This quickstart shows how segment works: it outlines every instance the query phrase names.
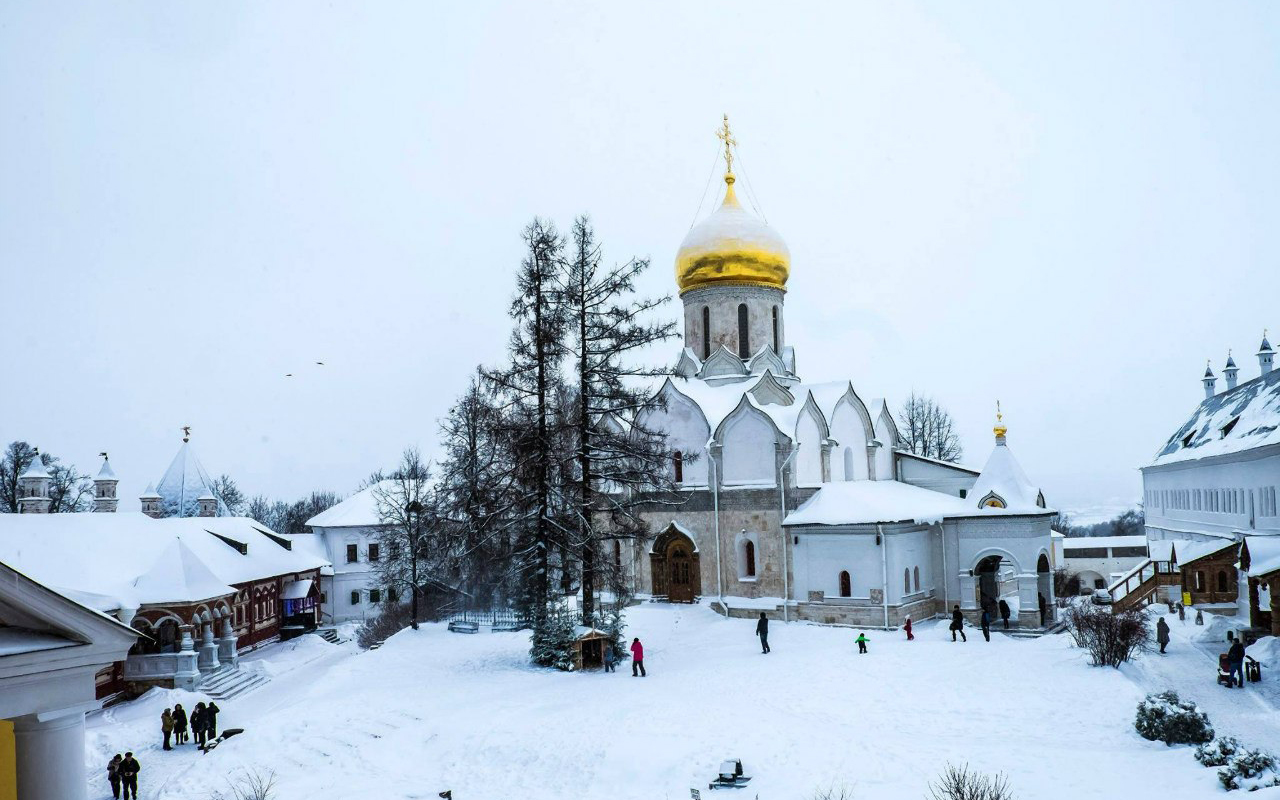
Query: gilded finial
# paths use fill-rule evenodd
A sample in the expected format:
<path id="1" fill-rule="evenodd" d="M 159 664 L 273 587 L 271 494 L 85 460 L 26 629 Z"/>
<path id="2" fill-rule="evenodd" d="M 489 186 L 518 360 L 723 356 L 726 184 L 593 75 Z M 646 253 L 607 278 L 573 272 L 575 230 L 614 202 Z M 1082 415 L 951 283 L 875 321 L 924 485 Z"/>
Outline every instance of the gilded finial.
<path id="1" fill-rule="evenodd" d="M 191 430 L 191 426 L 182 426 L 183 436 L 183 442 L 185 443 L 189 442 Z"/>
<path id="2" fill-rule="evenodd" d="M 1007 428 L 1002 421 L 1002 412 L 1000 403 L 997 399 L 997 422 L 993 429 L 993 431 L 998 440 L 1003 439 L 1007 432 Z"/>
<path id="3" fill-rule="evenodd" d="M 732 147 L 737 145 L 736 139 L 732 137 L 727 115 L 727 113 L 723 115 L 722 128 L 716 132 L 717 138 L 721 140 L 724 146 L 724 156 L 726 163 L 726 173 L 725 177 L 726 183 L 732 185 L 735 179 L 733 173 L 732 161 L 733 161 Z"/>

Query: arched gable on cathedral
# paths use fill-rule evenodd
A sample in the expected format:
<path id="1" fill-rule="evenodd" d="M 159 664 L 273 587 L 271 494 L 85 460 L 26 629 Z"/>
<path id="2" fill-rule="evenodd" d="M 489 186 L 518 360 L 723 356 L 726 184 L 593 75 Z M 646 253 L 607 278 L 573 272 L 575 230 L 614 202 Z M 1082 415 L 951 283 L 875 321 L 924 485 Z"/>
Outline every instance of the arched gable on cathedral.
<path id="1" fill-rule="evenodd" d="M 744 394 L 735 409 L 727 415 L 715 431 L 714 438 L 722 447 L 723 482 L 728 485 L 776 485 L 777 473 L 777 455 L 780 445 L 789 445 L 791 438 L 779 429 L 770 416 L 750 402 L 749 396 Z"/>
<path id="2" fill-rule="evenodd" d="M 821 484 L 826 478 L 829 471 L 826 467 L 825 462 L 829 454 L 829 431 L 827 423 L 812 393 L 808 392 L 804 403 L 797 417 L 794 440 L 798 449 L 795 461 L 795 480 L 799 486 L 815 486 Z"/>
<path id="3" fill-rule="evenodd" d="M 697 359 L 690 348 L 687 347 L 682 349 L 681 354 L 674 369 L 674 373 L 685 378 L 693 378 L 698 374 L 702 367 L 702 362 Z"/>
<path id="4" fill-rule="evenodd" d="M 756 401 L 762 405 L 772 404 L 786 406 L 792 405 L 795 401 L 794 395 L 770 372 L 765 372 L 757 382 L 748 392 Z"/>
<path id="5" fill-rule="evenodd" d="M 702 365 L 697 377 L 704 380 L 711 381 L 717 378 L 726 379 L 732 379 L 746 377 L 749 373 L 742 360 L 722 346 L 713 352 Z"/>
<path id="6" fill-rule="evenodd" d="M 706 444 L 711 437 L 710 426 L 704 413 L 698 404 L 680 391 L 668 378 L 652 401 L 639 413 L 638 424 L 648 429 L 662 431 L 667 435 L 667 449 L 673 453 L 672 476 L 679 484 L 687 486 L 709 486 L 708 458 L 706 452 Z"/>
<path id="7" fill-rule="evenodd" d="M 845 391 L 835 403 L 829 413 L 829 437 L 835 441 L 830 475 L 833 481 L 865 480 L 870 477 L 867 445 L 874 437 L 873 422 L 865 404 L 849 383 Z"/>
<path id="8" fill-rule="evenodd" d="M 748 368 L 751 374 L 757 374 L 770 371 L 777 377 L 783 378 L 787 376 L 788 371 L 781 358 L 775 353 L 770 345 L 766 344 L 753 355 L 748 364 Z"/>

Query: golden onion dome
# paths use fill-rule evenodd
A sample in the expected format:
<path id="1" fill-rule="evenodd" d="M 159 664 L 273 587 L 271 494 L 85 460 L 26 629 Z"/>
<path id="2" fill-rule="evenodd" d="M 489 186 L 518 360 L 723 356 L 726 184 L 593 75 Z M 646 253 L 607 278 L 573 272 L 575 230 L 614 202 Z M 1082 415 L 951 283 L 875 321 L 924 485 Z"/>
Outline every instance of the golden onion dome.
<path id="1" fill-rule="evenodd" d="M 784 290 L 789 275 L 790 261 L 789 251 L 783 239 L 770 227 L 741 206 L 734 190 L 735 176 L 730 172 L 724 176 L 727 186 L 724 202 L 713 214 L 690 230 L 679 248 L 676 259 L 676 278 L 680 293 L 704 286 L 722 284 L 762 286 Z"/>

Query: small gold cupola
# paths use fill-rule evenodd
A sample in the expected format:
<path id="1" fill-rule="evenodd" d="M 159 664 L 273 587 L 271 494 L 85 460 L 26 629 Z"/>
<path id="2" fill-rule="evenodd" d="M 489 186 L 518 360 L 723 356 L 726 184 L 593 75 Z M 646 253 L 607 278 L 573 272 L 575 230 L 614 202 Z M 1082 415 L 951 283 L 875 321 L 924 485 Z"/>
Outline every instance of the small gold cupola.
<path id="1" fill-rule="evenodd" d="M 720 208 L 690 230 L 679 248 L 676 258 L 676 280 L 681 294 L 698 287 L 721 284 L 762 286 L 785 290 L 790 268 L 790 253 L 783 239 L 763 221 L 743 208 L 736 197 L 733 167 L 733 149 L 736 145 L 725 114 L 722 127 L 717 133 L 723 144 L 726 164 L 724 200 Z"/>

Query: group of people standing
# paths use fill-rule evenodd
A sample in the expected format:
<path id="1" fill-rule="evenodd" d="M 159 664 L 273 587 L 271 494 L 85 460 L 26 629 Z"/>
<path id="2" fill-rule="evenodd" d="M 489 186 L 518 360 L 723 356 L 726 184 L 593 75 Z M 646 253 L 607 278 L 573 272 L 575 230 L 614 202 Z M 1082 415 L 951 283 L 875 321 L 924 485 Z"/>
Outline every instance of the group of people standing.
<path id="1" fill-rule="evenodd" d="M 221 709 L 211 700 L 207 705 L 203 702 L 198 702 L 189 717 L 179 702 L 172 710 L 165 708 L 161 715 L 161 726 L 163 737 L 163 750 L 171 750 L 171 735 L 178 745 L 190 742 L 190 735 L 194 735 L 198 747 L 202 747 L 210 740 L 217 737 L 217 715 Z"/>

